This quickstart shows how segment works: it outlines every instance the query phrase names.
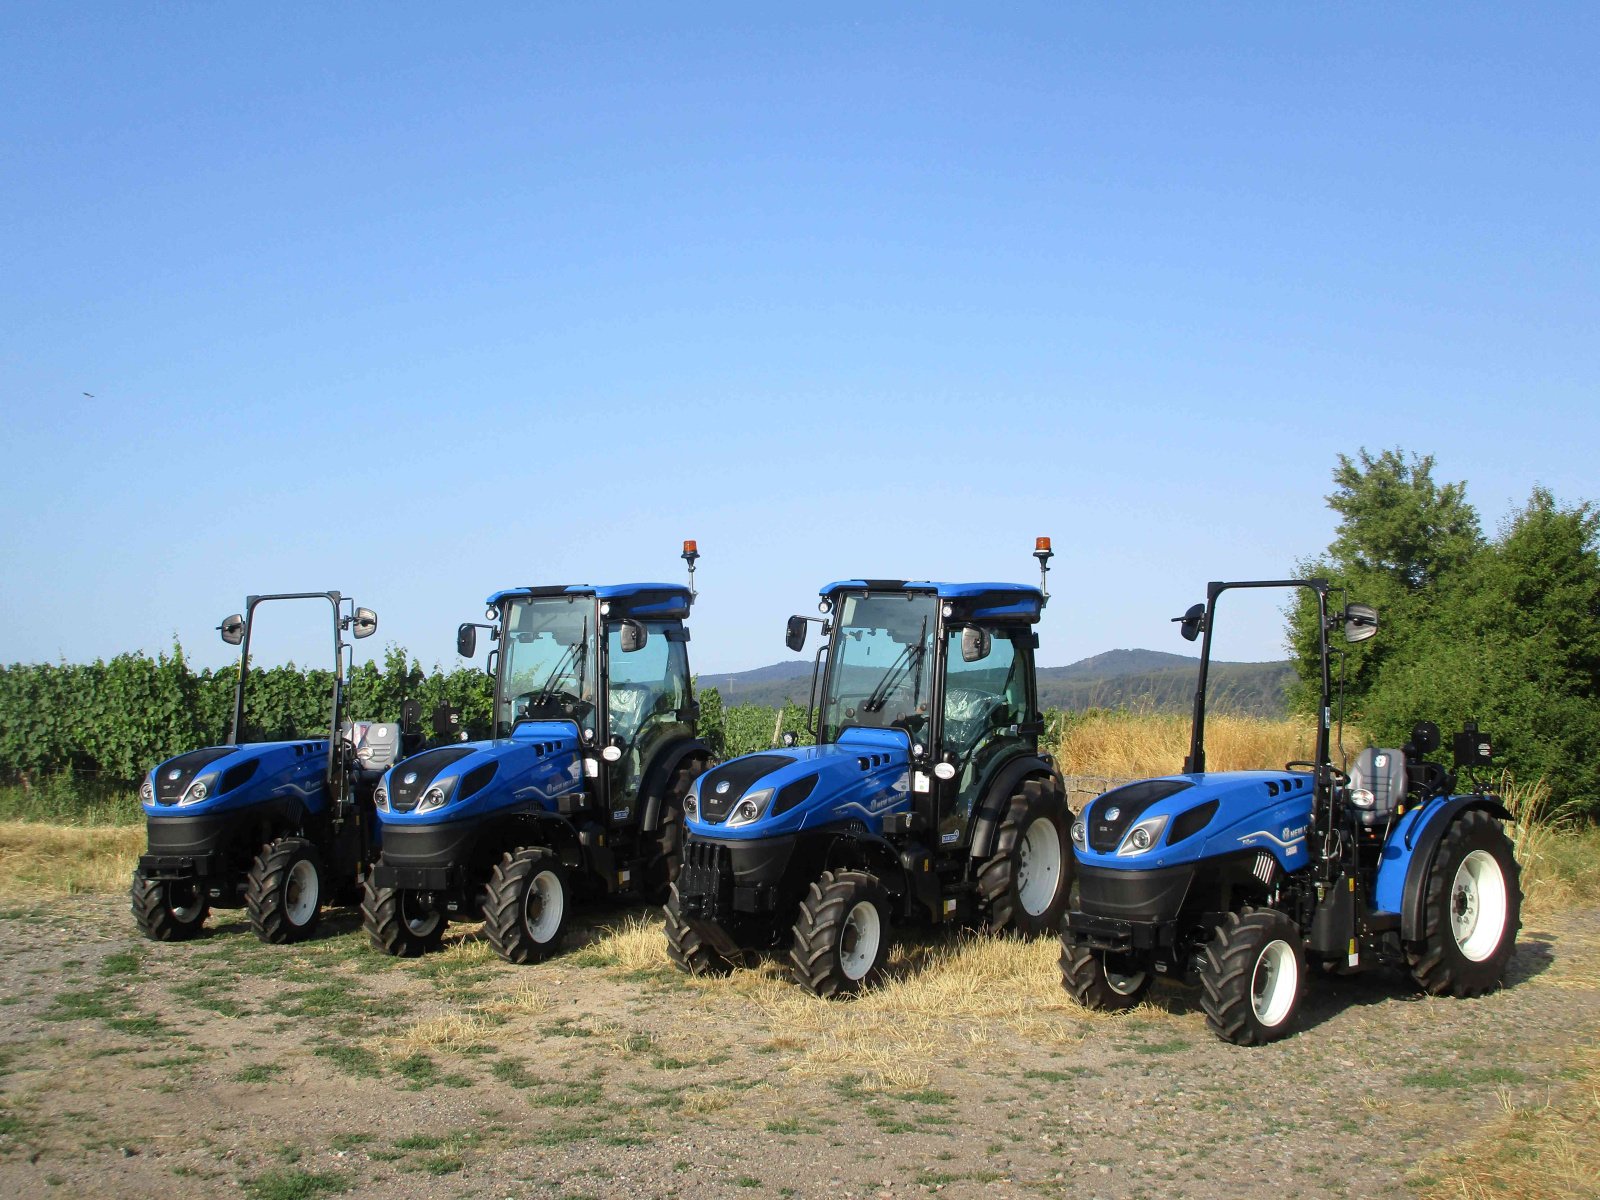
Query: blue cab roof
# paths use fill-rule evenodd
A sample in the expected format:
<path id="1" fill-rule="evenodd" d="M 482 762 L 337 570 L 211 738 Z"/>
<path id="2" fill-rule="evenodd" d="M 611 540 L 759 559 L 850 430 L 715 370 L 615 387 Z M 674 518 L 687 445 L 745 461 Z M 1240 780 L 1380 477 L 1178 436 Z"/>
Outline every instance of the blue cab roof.
<path id="1" fill-rule="evenodd" d="M 485 603 L 496 607 L 503 599 L 536 596 L 593 596 L 600 600 L 614 601 L 631 616 L 687 616 L 692 600 L 689 588 L 683 584 L 642 582 L 605 585 L 587 585 L 525 586 L 500 590 L 490 595 Z"/>
<path id="2" fill-rule="evenodd" d="M 986 618 L 1019 617 L 1035 622 L 1041 617 L 1044 600 L 1043 593 L 1035 586 L 1001 582 L 949 582 L 851 579 L 832 582 L 819 589 L 819 595 L 827 597 L 842 591 L 928 592 L 943 600 L 964 601 L 981 601 L 969 615 L 978 619 Z"/>

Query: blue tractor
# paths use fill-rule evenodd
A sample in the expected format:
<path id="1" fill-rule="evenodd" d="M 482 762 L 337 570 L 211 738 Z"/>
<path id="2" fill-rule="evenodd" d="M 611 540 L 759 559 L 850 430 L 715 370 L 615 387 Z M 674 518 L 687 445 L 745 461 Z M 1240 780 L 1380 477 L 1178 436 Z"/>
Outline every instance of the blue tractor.
<path id="1" fill-rule="evenodd" d="M 812 676 L 812 699 L 822 678 L 815 747 L 801 747 L 787 734 L 782 747 L 733 759 L 700 776 L 685 802 L 687 836 L 683 865 L 665 910 L 669 955 L 678 968 L 696 974 L 723 973 L 769 949 L 787 950 L 795 981 L 821 997 L 854 993 L 881 977 L 895 925 L 980 925 L 1027 934 L 1056 933 L 1071 885 L 1070 817 L 1061 776 L 1039 743 L 1045 726 L 1037 706 L 1034 657 L 1049 551 L 1048 539 L 1038 539 L 1042 586 L 849 579 L 821 588 L 822 637 Z M 786 643 L 802 650 L 808 617 L 790 617 Z"/>
<path id="2" fill-rule="evenodd" d="M 662 900 L 678 869 L 684 797 L 713 754 L 695 734 L 697 716 L 686 650 L 697 548 L 687 541 L 690 586 L 661 583 L 519 587 L 490 595 L 487 626 L 465 624 L 457 633 L 461 656 L 474 655 L 478 628 L 487 628 L 500 645 L 490 652 L 488 670 L 494 679 L 493 739 L 440 747 L 407 759 L 389 770 L 376 792 L 384 850 L 369 879 L 361 911 L 372 946 L 396 956 L 415 956 L 438 947 L 449 920 L 482 919 L 485 939 L 500 957 L 515 964 L 542 961 L 558 951 L 575 899 L 622 894 Z"/>
<path id="3" fill-rule="evenodd" d="M 160 763 L 144 780 L 139 791 L 147 820 L 148 851 L 141 857 L 132 882 L 132 911 L 139 930 L 152 940 L 171 941 L 194 937 L 202 928 L 211 908 L 245 907 L 256 936 L 269 943 L 295 942 L 312 934 L 324 900 L 356 889 L 373 856 L 376 831 L 371 794 L 381 773 L 401 755 L 402 733 L 400 724 L 345 720 L 343 689 L 349 644 L 342 640 L 346 631 L 361 639 L 376 631 L 377 615 L 335 592 L 248 596 L 244 613 L 230 616 L 219 627 L 224 642 L 241 647 L 230 737 L 226 744 L 192 751 Z M 258 607 L 273 600 L 325 600 L 332 608 L 334 663 L 329 734 L 326 738 L 257 742 L 243 741 L 251 632 Z"/>
<path id="4" fill-rule="evenodd" d="M 1386 965 L 1407 970 L 1430 995 L 1474 996 L 1499 986 L 1515 944 L 1520 908 L 1519 869 L 1501 823 L 1511 817 L 1499 799 L 1481 787 L 1458 792 L 1456 773 L 1427 759 L 1441 744 L 1437 725 L 1419 721 L 1406 747 L 1363 750 L 1346 773 L 1332 766 L 1330 636 L 1342 623 L 1347 641 L 1362 641 L 1377 633 L 1377 613 L 1356 603 L 1330 614 L 1327 580 L 1209 583 L 1207 599 L 1176 619 L 1186 640 L 1204 634 L 1188 758 L 1180 774 L 1123 785 L 1093 800 L 1073 827 L 1080 892 L 1062 933 L 1062 986 L 1088 1008 L 1114 1010 L 1136 1005 L 1157 976 L 1197 982 L 1208 1026 L 1222 1039 L 1247 1046 L 1273 1041 L 1291 1031 L 1308 968 L 1338 975 Z M 1244 588 L 1310 589 L 1320 618 L 1320 697 L 1314 762 L 1291 762 L 1281 771 L 1207 772 L 1204 742 L 1206 683 L 1217 602 L 1227 591 Z M 1490 763 L 1491 741 L 1470 722 L 1453 740 L 1457 771 Z"/>

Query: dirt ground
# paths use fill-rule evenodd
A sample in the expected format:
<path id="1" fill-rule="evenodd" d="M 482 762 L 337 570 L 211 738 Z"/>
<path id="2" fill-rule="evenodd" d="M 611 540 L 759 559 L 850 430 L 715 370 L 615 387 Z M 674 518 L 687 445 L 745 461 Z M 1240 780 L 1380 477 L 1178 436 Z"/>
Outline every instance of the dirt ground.
<path id="1" fill-rule="evenodd" d="M 1410 1195 L 1444 1156 L 1510 1103 L 1535 1104 L 1572 1078 L 1571 1051 L 1600 1033 L 1600 914 L 1588 910 L 1525 923 L 1507 988 L 1475 1002 L 1422 998 L 1396 974 L 1313 981 L 1296 1036 L 1268 1048 L 1241 1050 L 1211 1038 L 1191 992 L 1168 989 L 1132 1013 L 1109 1018 L 1076 1010 L 1056 985 L 1052 947 L 967 938 L 914 946 L 899 958 L 898 979 L 871 1000 L 831 1006 L 798 994 L 772 967 L 711 981 L 685 980 L 667 966 L 648 912 L 608 909 L 572 933 L 573 952 L 536 968 L 500 964 L 464 926 L 439 956 L 401 963 L 370 951 L 349 911 L 329 912 L 315 941 L 290 949 L 259 945 L 238 913 L 214 914 L 209 935 L 188 944 L 152 945 L 136 937 L 123 899 L 80 897 L 0 911 L 0 1193 L 25 1196 L 238 1196 L 282 1200 L 344 1193 L 381 1198 L 883 1196 L 1257 1197 Z"/>

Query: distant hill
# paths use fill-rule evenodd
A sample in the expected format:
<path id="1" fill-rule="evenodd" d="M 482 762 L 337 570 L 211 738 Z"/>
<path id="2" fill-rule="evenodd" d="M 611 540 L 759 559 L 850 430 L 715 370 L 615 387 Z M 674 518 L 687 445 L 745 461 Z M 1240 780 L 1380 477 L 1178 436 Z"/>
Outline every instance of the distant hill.
<path id="1" fill-rule="evenodd" d="M 1039 669 L 1038 678 L 1041 706 L 1075 711 L 1097 707 L 1135 707 L 1163 711 L 1189 712 L 1197 678 L 1198 658 L 1141 649 L 1114 649 L 1065 666 Z M 1287 690 L 1296 678 L 1291 662 L 1242 663 L 1213 661 L 1211 669 L 1210 709 L 1279 718 L 1287 712 Z M 699 677 L 700 686 L 716 686 L 725 704 L 776 707 L 787 699 L 804 705 L 811 680 L 812 661 L 807 657 L 736 673 Z"/>

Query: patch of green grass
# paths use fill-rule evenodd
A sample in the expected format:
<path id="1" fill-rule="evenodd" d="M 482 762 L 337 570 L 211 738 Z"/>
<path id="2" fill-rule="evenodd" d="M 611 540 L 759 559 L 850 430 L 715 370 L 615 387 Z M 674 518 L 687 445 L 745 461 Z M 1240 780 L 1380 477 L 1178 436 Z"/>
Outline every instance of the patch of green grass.
<path id="1" fill-rule="evenodd" d="M 595 1106 L 603 1102 L 604 1096 L 602 1084 L 591 1082 L 545 1081 L 539 1083 L 529 1097 L 529 1102 L 539 1107 L 572 1108 Z"/>
<path id="2" fill-rule="evenodd" d="M 897 1098 L 912 1103 L 938 1105 L 949 1105 L 954 1103 L 956 1098 L 953 1094 L 929 1087 L 910 1092 L 899 1093 Z"/>
<path id="3" fill-rule="evenodd" d="M 761 1182 L 758 1178 L 747 1175 L 742 1175 L 735 1180 L 736 1186 L 743 1188 L 756 1188 L 761 1186 Z"/>
<path id="4" fill-rule="evenodd" d="M 215 975 L 203 975 L 170 988 L 172 995 L 189 1003 L 195 1007 L 226 1017 L 238 1017 L 246 1014 L 249 1010 L 226 993 L 232 982 Z"/>
<path id="5" fill-rule="evenodd" d="M 425 1156 L 417 1160 L 417 1168 L 431 1175 L 440 1176 L 458 1172 L 465 1168 L 465 1160 L 461 1155 L 451 1152 Z"/>
<path id="6" fill-rule="evenodd" d="M 1173 1038 L 1166 1041 L 1135 1043 L 1130 1047 L 1136 1054 L 1155 1055 L 1177 1053 L 1191 1048 L 1191 1042 L 1181 1038 Z"/>
<path id="7" fill-rule="evenodd" d="M 561 1037 L 593 1037 L 593 1031 L 578 1024 L 576 1018 L 563 1017 L 542 1028 L 541 1032 L 544 1036 Z"/>
<path id="8" fill-rule="evenodd" d="M 107 976 L 133 975 L 139 972 L 143 956 L 138 950 L 127 950 L 108 955 L 101 963 L 100 974 Z"/>
<path id="9" fill-rule="evenodd" d="M 1022 1072 L 1022 1078 L 1029 1080 L 1035 1080 L 1058 1083 L 1068 1082 L 1082 1076 L 1094 1074 L 1092 1068 L 1080 1067 L 1062 1069 L 1027 1069 Z"/>
<path id="10" fill-rule="evenodd" d="M 106 1019 L 105 1024 L 112 1029 L 133 1036 L 144 1038 L 166 1037 L 174 1035 L 174 1030 L 158 1017 L 148 1014 L 142 1014 L 137 1016 Z"/>
<path id="11" fill-rule="evenodd" d="M 1448 1068 L 1417 1072 L 1404 1077 L 1403 1082 L 1408 1085 L 1438 1090 L 1458 1089 L 1486 1085 L 1514 1084 L 1524 1082 L 1526 1077 L 1523 1072 L 1510 1067 L 1468 1067 Z"/>
<path id="12" fill-rule="evenodd" d="M 369 1143 L 374 1139 L 374 1135 L 366 1132 L 339 1132 L 332 1135 L 329 1139 L 329 1145 L 332 1149 L 348 1151 Z"/>
<path id="13" fill-rule="evenodd" d="M 432 1058 L 425 1054 L 418 1052 L 392 1063 L 392 1070 L 406 1081 L 410 1090 L 420 1090 L 441 1083 L 441 1076 L 438 1068 Z"/>
<path id="14" fill-rule="evenodd" d="M 377 1056 L 366 1048 L 345 1043 L 331 1043 L 315 1047 L 313 1054 L 328 1061 L 338 1069 L 348 1074 L 359 1077 L 374 1078 L 381 1076 L 382 1072 Z"/>
<path id="15" fill-rule="evenodd" d="M 523 1089 L 532 1087 L 542 1083 L 538 1077 L 529 1072 L 524 1061 L 517 1058 L 503 1058 L 494 1062 L 491 1066 L 490 1072 L 493 1078 L 514 1088 Z"/>
<path id="16" fill-rule="evenodd" d="M 250 1065 L 237 1072 L 233 1077 L 235 1082 L 246 1083 L 264 1083 L 269 1082 L 284 1072 L 285 1068 L 281 1065 L 264 1063 Z"/>
<path id="17" fill-rule="evenodd" d="M 93 989 L 86 990 L 63 991 L 54 996 L 52 1009 L 42 1014 L 42 1019 L 49 1021 L 62 1021 L 92 1019 L 105 1020 L 116 1016 L 126 1008 L 126 1000 L 115 985 L 103 984 Z"/>
<path id="18" fill-rule="evenodd" d="M 350 1178 L 338 1172 L 313 1172 L 299 1169 L 270 1170 L 243 1183 L 244 1193 L 253 1200 L 313 1200 L 317 1197 L 344 1191 L 350 1186 Z"/>

